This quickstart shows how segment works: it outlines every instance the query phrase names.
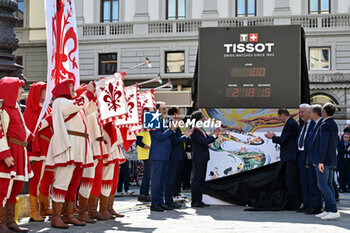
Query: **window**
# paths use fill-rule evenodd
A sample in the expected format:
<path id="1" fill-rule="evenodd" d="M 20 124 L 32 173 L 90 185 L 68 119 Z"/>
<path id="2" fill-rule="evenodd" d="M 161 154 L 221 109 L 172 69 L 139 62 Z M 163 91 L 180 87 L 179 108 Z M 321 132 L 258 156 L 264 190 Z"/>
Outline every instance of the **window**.
<path id="1" fill-rule="evenodd" d="M 19 19 L 19 22 L 17 22 L 16 27 L 23 27 L 24 17 L 24 0 L 16 0 L 18 5 L 18 9 L 15 13 L 14 11 L 15 16 Z"/>
<path id="2" fill-rule="evenodd" d="M 165 73 L 184 73 L 185 62 L 184 59 L 184 51 L 173 51 L 171 52 L 166 52 L 165 55 L 165 62 L 166 66 L 165 69 Z"/>
<path id="3" fill-rule="evenodd" d="M 186 0 L 166 0 L 166 18 L 167 20 L 184 19 L 186 18 Z"/>
<path id="4" fill-rule="evenodd" d="M 330 12 L 330 0 L 309 0 L 309 14 L 329 14 Z"/>
<path id="5" fill-rule="evenodd" d="M 99 54 L 99 75 L 112 74 L 116 73 L 117 71 L 118 62 L 117 59 L 117 53 L 109 53 L 107 54 Z"/>
<path id="6" fill-rule="evenodd" d="M 236 0 L 236 17 L 243 17 L 252 16 L 256 16 L 256 0 Z"/>
<path id="7" fill-rule="evenodd" d="M 107 23 L 110 22 L 119 22 L 119 0 L 101 0 L 101 22 Z"/>
<path id="8" fill-rule="evenodd" d="M 329 70 L 330 68 L 330 48 L 310 48 L 310 70 Z"/>

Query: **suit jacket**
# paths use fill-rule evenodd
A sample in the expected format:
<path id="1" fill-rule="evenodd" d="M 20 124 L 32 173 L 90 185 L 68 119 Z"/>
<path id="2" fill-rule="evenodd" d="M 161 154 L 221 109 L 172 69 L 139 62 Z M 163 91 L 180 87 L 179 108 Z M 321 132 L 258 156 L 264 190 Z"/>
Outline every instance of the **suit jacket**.
<path id="1" fill-rule="evenodd" d="M 320 128 L 323 122 L 323 121 L 322 117 L 318 122 L 312 129 L 309 135 L 307 136 L 306 141 L 306 145 L 305 150 L 307 154 L 308 158 L 308 160 L 307 164 L 310 165 L 317 164 L 318 162 L 319 146 L 319 144 L 320 142 L 318 137 Z"/>
<path id="2" fill-rule="evenodd" d="M 160 128 L 156 130 L 150 132 L 151 140 L 150 152 L 150 156 L 149 156 L 151 160 L 157 160 L 166 161 L 170 159 L 170 155 L 172 148 L 171 136 L 175 133 L 169 128 L 165 128 L 163 125 L 163 121 L 161 120 Z"/>
<path id="3" fill-rule="evenodd" d="M 195 163 L 203 163 L 208 162 L 210 158 L 208 145 L 216 140 L 213 136 L 209 136 L 198 128 L 194 128 L 193 134 L 191 135 L 192 149 L 192 161 Z"/>
<path id="4" fill-rule="evenodd" d="M 345 146 L 345 142 L 343 136 L 340 141 L 339 139 L 338 145 L 337 143 L 338 159 L 340 160 L 345 158 L 345 154 L 347 157 L 349 154 L 348 147 Z M 348 142 L 349 144 L 350 146 L 350 141 Z"/>
<path id="5" fill-rule="evenodd" d="M 184 142 L 187 141 L 187 137 L 186 136 L 182 134 L 181 130 L 178 127 L 175 132 L 171 137 L 172 147 L 170 158 L 170 160 L 183 160 L 184 158 Z"/>
<path id="6" fill-rule="evenodd" d="M 293 161 L 296 159 L 297 149 L 298 149 L 297 144 L 298 135 L 299 131 L 299 126 L 295 120 L 291 117 L 290 117 L 285 124 L 284 128 L 283 128 L 281 136 L 274 136 L 272 139 L 273 142 L 279 144 L 280 146 L 280 158 L 282 162 Z"/>
<path id="7" fill-rule="evenodd" d="M 331 166 L 336 166 L 337 162 L 336 155 L 336 151 L 339 138 L 338 135 L 338 129 L 337 125 L 333 119 L 329 118 L 324 120 L 322 125 L 320 126 L 319 135 L 319 163 L 324 163 L 324 165 Z"/>

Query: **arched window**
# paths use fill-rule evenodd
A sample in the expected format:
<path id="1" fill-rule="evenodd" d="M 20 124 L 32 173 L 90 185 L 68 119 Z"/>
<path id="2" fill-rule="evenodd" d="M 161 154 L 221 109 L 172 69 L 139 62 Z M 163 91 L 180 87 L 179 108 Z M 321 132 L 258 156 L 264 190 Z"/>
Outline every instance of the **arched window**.
<path id="1" fill-rule="evenodd" d="M 338 105 L 339 103 L 331 96 L 327 94 L 323 93 L 316 93 L 311 96 L 310 101 L 311 104 L 320 104 L 322 106 L 327 103 L 333 103 L 334 105 Z M 337 111 L 340 111 L 339 107 L 338 109 L 337 107 Z"/>

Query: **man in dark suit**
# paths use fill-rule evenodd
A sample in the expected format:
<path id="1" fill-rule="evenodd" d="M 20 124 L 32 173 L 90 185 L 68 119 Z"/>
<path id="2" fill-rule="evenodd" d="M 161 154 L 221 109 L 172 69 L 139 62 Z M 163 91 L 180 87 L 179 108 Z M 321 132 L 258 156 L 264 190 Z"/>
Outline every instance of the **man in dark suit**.
<path id="1" fill-rule="evenodd" d="M 341 139 L 338 143 L 337 150 L 338 150 L 337 165 L 339 173 L 339 178 L 340 192 L 350 192 L 350 128 L 345 128 L 344 130 L 344 134 Z"/>
<path id="2" fill-rule="evenodd" d="M 203 191 L 206 176 L 207 168 L 207 164 L 210 159 L 209 150 L 209 144 L 215 141 L 220 133 L 219 129 L 215 129 L 213 135 L 209 136 L 202 127 L 195 127 L 191 136 L 192 148 L 193 175 L 192 180 L 192 187 L 191 191 L 192 197 L 192 202 L 191 206 L 196 208 L 200 208 L 209 206 L 202 201 Z M 197 111 L 192 114 L 191 119 L 195 119 L 195 123 L 200 121 L 203 122 L 204 116 L 201 111 Z"/>
<path id="3" fill-rule="evenodd" d="M 297 211 L 300 212 L 307 210 L 310 206 L 310 198 L 311 198 L 309 190 L 308 176 L 306 164 L 306 156 L 307 158 L 305 147 L 306 149 L 308 143 L 307 139 L 315 124 L 310 118 L 309 115 L 310 108 L 311 108 L 309 104 L 303 104 L 299 106 L 299 116 L 301 120 L 300 129 L 297 142 L 298 144 L 298 155 L 297 159 L 298 165 L 299 175 L 301 190 L 303 201 L 303 207 L 298 209 Z"/>
<path id="4" fill-rule="evenodd" d="M 278 109 L 278 115 L 281 121 L 285 123 L 281 136 L 276 136 L 276 133 L 268 132 L 265 134 L 266 138 L 271 139 L 275 143 L 280 144 L 280 160 L 284 163 L 286 168 L 285 173 L 285 180 L 287 187 L 287 198 L 288 202 L 286 208 L 286 209 L 291 210 L 297 210 L 300 205 L 298 189 L 298 168 L 296 160 L 297 150 L 297 141 L 299 130 L 299 126 L 295 120 L 291 117 L 288 110 L 284 108 Z"/>
<path id="5" fill-rule="evenodd" d="M 316 171 L 318 186 L 322 193 L 325 200 L 325 207 L 324 212 L 316 216 L 321 218 L 323 220 L 330 220 L 335 219 L 340 217 L 340 214 L 338 210 L 336 205 L 335 192 L 333 186 L 333 179 L 334 169 L 336 166 L 336 152 L 338 140 L 338 128 L 335 122 L 332 117 L 335 112 L 335 107 L 332 103 L 328 103 L 323 106 L 322 114 L 324 119 L 319 131 L 318 135 L 316 135 L 317 139 L 315 140 L 319 140 L 319 151 L 317 160 L 318 168 Z"/>
<path id="6" fill-rule="evenodd" d="M 181 174 L 179 174 L 179 169 L 180 163 L 184 158 L 184 142 L 189 139 L 190 135 L 192 134 L 193 130 L 187 130 L 183 135 L 180 128 L 177 128 L 174 134 L 171 136 L 172 148 L 168 165 L 166 176 L 166 181 L 164 195 L 165 201 L 165 205 L 169 208 L 173 208 L 177 209 L 182 207 L 173 201 L 173 197 L 172 192 L 175 184 L 175 180 L 181 178 Z M 177 107 L 171 107 L 168 111 L 168 116 L 170 117 L 170 121 L 181 121 L 181 110 Z"/>
<path id="7" fill-rule="evenodd" d="M 318 214 L 322 212 L 322 196 L 320 191 L 317 186 L 316 169 L 317 159 L 319 151 L 319 140 L 314 140 L 316 139 L 315 135 L 317 135 L 320 127 L 322 123 L 322 106 L 318 105 L 312 105 L 311 108 L 309 115 L 310 115 L 310 119 L 315 123 L 305 141 L 306 163 L 307 174 L 308 182 L 308 192 L 310 196 L 309 203 L 309 208 L 304 211 L 305 214 Z"/>
<path id="8" fill-rule="evenodd" d="M 166 108 L 164 102 L 158 102 L 156 107 L 161 114 L 160 128 L 150 132 L 151 139 L 150 154 L 150 158 L 152 163 L 151 192 L 151 211 L 156 211 L 160 212 L 172 209 L 167 207 L 164 203 L 163 197 L 166 173 L 170 156 L 172 145 L 171 141 L 171 137 L 176 129 L 172 123 L 169 127 L 164 127 L 163 119 L 166 113 Z"/>

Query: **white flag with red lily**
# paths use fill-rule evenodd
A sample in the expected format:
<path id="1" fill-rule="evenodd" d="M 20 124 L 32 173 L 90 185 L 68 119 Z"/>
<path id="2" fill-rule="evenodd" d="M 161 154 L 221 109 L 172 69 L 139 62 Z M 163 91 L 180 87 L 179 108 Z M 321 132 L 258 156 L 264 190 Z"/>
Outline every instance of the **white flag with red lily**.
<path id="1" fill-rule="evenodd" d="M 143 121 L 143 116 L 144 112 L 154 111 L 156 110 L 156 106 L 154 94 L 154 90 L 152 89 L 153 90 L 141 92 L 139 95 L 139 101 L 141 105 L 141 111 L 142 121 L 140 125 L 132 127 L 129 128 L 128 132 L 133 133 L 131 132 L 135 133 L 139 132 L 143 130 L 143 125 L 142 127 Z"/>
<path id="2" fill-rule="evenodd" d="M 104 124 L 109 122 L 114 121 L 119 117 L 128 114 L 128 103 L 126 97 L 123 76 L 120 72 L 113 75 L 105 78 L 101 78 L 96 84 L 96 89 L 95 94 L 97 101 L 97 107 L 99 120 Z"/>
<path id="3" fill-rule="evenodd" d="M 128 127 L 140 125 L 142 124 L 142 118 L 141 113 L 142 115 L 141 108 L 141 104 L 139 100 L 139 89 L 138 85 L 134 85 L 126 87 L 125 86 L 125 91 L 127 102 L 128 110 L 128 114 L 125 115 L 120 117 L 115 121 L 115 125 L 118 127 Z"/>
<path id="4" fill-rule="evenodd" d="M 52 97 L 52 93 L 51 92 L 55 86 L 60 80 L 71 79 L 75 81 L 75 88 L 78 88 L 80 84 L 79 67 L 79 60 L 78 37 L 75 9 L 75 5 L 73 0 L 45 0 L 46 27 L 48 64 L 46 96 L 36 127 L 37 127 L 45 113 Z"/>

